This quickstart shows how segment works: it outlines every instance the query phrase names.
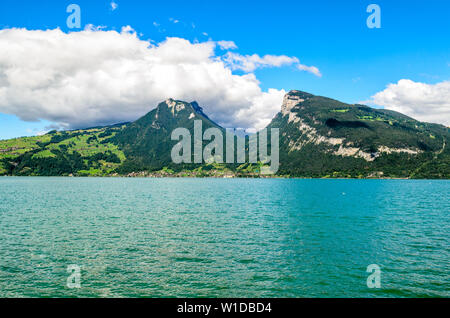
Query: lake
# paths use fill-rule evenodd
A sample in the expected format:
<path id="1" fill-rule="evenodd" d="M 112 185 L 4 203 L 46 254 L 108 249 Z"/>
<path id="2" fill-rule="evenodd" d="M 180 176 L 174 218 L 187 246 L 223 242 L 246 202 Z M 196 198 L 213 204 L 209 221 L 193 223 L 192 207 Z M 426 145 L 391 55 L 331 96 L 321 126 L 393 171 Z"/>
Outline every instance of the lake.
<path id="1" fill-rule="evenodd" d="M 425 180 L 320 180 L 284 179 L 188 179 L 0 177 L 0 297 L 450 297 L 450 182 Z M 380 288 L 368 288 L 366 268 L 373 263 L 380 268 Z M 68 288 L 69 264 L 80 268 L 80 288 Z"/>

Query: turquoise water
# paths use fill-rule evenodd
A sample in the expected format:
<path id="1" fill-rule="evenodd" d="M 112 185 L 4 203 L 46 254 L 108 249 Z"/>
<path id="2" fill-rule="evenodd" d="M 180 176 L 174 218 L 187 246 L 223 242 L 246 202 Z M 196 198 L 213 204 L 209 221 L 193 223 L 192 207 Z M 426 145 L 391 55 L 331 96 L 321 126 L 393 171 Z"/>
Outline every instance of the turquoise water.
<path id="1" fill-rule="evenodd" d="M 195 179 L 58 178 L 25 178 L 1 177 L 0 182 L 0 297 L 320 297 L 450 297 L 450 181 L 374 180 Z M 378 264 L 381 269 L 381 289 L 369 289 L 366 284 L 368 264 Z M 70 263 L 81 267 L 81 289 L 69 289 L 66 285 Z"/>

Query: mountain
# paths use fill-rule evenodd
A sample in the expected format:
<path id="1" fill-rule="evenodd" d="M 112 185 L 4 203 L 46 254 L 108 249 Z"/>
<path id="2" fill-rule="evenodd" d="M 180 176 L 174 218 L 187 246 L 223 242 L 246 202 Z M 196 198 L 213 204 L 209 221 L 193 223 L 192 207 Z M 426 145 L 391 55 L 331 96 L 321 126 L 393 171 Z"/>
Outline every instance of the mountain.
<path id="1" fill-rule="evenodd" d="M 362 105 L 350 105 L 332 99 L 298 91 L 291 91 L 285 97 L 280 111 L 267 128 L 280 128 L 280 173 L 308 177 L 366 177 L 370 176 L 432 178 L 450 178 L 450 155 L 448 144 L 450 138 L 449 129 L 445 126 L 420 122 L 394 111 L 372 108 Z"/>
<path id="2" fill-rule="evenodd" d="M 187 128 L 192 136 L 194 135 L 194 120 L 201 120 L 203 130 L 214 127 L 222 129 L 218 124 L 209 119 L 196 101 L 190 103 L 169 99 L 164 102 L 159 104 L 156 108 L 141 118 L 125 127 L 113 137 L 110 141 L 118 146 L 125 154 L 127 161 L 122 165 L 118 171 L 122 173 L 129 173 L 135 171 L 160 169 L 166 166 L 176 169 L 187 168 L 188 167 L 195 169 L 195 165 L 183 165 L 179 167 L 172 163 L 171 155 L 171 151 L 173 147 L 178 141 L 171 140 L 172 131 L 179 127 Z"/>
<path id="3" fill-rule="evenodd" d="M 362 105 L 353 105 L 299 91 L 291 91 L 285 97 L 280 111 L 266 128 L 278 128 L 280 133 L 280 164 L 279 175 L 305 177 L 356 177 L 450 178 L 449 128 L 440 125 L 420 122 L 399 113 L 387 110 L 375 109 Z M 171 139 L 172 130 L 182 126 L 194 135 L 194 120 L 200 120 L 204 131 L 208 128 L 216 128 L 223 132 L 223 128 L 210 119 L 196 102 L 186 102 L 168 99 L 144 116 L 134 122 L 70 131 L 54 131 L 42 136 L 18 138 L 0 141 L 0 175 L 46 175 L 107 176 L 122 175 L 137 176 L 258 176 L 262 163 L 224 164 L 215 163 L 205 164 L 174 164 L 171 159 L 171 148 L 178 142 Z M 248 151 L 248 137 L 244 144 Z"/>

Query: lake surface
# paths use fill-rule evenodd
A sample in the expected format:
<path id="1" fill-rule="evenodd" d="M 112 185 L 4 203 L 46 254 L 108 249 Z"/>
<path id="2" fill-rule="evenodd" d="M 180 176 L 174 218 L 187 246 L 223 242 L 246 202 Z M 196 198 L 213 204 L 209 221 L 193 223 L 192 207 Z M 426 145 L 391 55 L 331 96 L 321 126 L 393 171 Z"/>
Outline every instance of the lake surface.
<path id="1" fill-rule="evenodd" d="M 335 297 L 450 297 L 450 182 L 422 180 L 309 180 L 262 179 L 159 179 L 95 178 L 28 178 L 0 177 L 0 297 Z M 370 289 L 367 285 L 367 267 L 376 263 L 381 269 L 381 288 Z M 67 288 L 68 268 L 72 263 L 81 267 L 81 289 Z"/>

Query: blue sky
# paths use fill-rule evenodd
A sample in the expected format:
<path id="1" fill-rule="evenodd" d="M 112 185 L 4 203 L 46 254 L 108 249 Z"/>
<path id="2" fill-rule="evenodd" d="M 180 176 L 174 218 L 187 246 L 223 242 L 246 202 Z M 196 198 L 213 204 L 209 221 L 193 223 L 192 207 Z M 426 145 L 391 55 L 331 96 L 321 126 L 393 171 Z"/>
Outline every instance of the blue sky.
<path id="1" fill-rule="evenodd" d="M 83 28 L 86 24 L 106 26 L 108 30 L 120 30 L 122 26 L 129 25 L 139 34 L 141 39 L 151 39 L 156 42 L 161 42 L 167 37 L 178 37 L 201 42 L 210 39 L 235 41 L 239 54 L 279 55 L 296 56 L 302 63 L 319 67 L 322 77 L 299 71 L 292 66 L 258 69 L 254 72 L 263 90 L 270 88 L 290 90 L 296 89 L 330 97 L 350 103 L 369 100 L 371 96 L 385 89 L 387 85 L 405 79 L 423 83 L 432 84 L 450 80 L 450 1 L 437 1 L 275 1 L 162 1 L 116 0 L 118 7 L 112 11 L 111 1 L 96 0 L 46 1 L 1 0 L 0 5 L 0 28 L 54 29 L 59 28 L 68 33 L 66 7 L 71 3 L 77 3 L 81 8 Z M 36 134 L 52 123 L 46 120 L 39 122 L 23 122 L 15 116 L 0 113 L 0 139 Z M 381 9 L 381 29 L 369 29 L 365 23 L 369 14 L 365 10 L 370 3 L 377 3 Z"/>

